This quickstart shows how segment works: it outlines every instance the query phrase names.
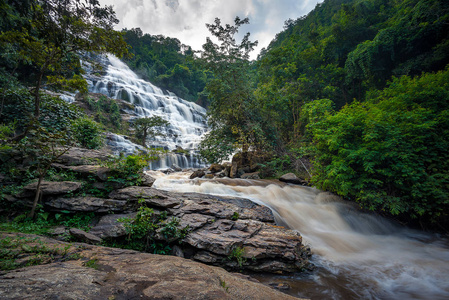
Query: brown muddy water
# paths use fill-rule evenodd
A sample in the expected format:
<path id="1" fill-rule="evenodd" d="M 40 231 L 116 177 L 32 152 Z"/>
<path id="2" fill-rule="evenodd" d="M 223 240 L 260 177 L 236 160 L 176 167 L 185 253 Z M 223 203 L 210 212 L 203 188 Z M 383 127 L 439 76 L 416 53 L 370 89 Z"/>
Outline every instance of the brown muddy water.
<path id="1" fill-rule="evenodd" d="M 304 243 L 310 246 L 313 254 L 313 262 L 317 267 L 315 271 L 308 273 L 300 273 L 287 276 L 265 275 L 254 275 L 255 278 L 264 283 L 280 284 L 291 287 L 285 292 L 294 296 L 315 299 L 449 299 L 449 242 L 446 238 L 402 227 L 379 216 L 358 212 L 354 206 L 340 198 L 313 188 L 296 186 L 277 183 L 271 181 L 226 179 L 216 180 L 188 180 L 189 173 L 176 173 L 165 175 L 159 172 L 151 171 L 151 175 L 157 178 L 154 187 L 160 189 L 179 192 L 191 192 L 247 198 L 257 203 L 269 206 L 273 211 L 278 222 L 300 232 Z"/>

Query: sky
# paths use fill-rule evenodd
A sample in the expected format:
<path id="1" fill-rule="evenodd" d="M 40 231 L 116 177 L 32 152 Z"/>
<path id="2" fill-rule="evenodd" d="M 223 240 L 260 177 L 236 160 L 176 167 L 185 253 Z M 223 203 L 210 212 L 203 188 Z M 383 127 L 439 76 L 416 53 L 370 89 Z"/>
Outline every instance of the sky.
<path id="1" fill-rule="evenodd" d="M 250 41 L 257 40 L 259 44 L 251 54 L 251 58 L 255 59 L 262 48 L 266 48 L 276 35 L 283 30 L 284 22 L 290 18 L 296 19 L 310 12 L 321 0 L 189 0 L 100 0 L 101 5 L 112 5 L 120 22 L 116 27 L 116 31 L 125 28 L 129 29 L 139 27 L 145 33 L 156 35 L 161 34 L 168 37 L 177 38 L 184 44 L 191 46 L 195 50 L 201 50 L 202 45 L 206 42 L 206 37 L 210 35 L 205 25 L 207 23 L 213 23 L 216 17 L 220 18 L 223 24 L 232 24 L 236 16 L 249 18 L 250 24 L 242 26 L 239 33 L 242 37 L 246 32 L 251 32 Z"/>

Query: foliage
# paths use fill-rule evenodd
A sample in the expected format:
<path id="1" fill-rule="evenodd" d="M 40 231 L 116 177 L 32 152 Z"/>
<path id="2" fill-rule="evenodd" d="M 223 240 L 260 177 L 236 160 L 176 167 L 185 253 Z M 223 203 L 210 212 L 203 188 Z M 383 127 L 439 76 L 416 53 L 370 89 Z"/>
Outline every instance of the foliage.
<path id="1" fill-rule="evenodd" d="M 44 76 L 48 76 L 45 84 L 49 86 L 62 87 L 68 90 L 75 90 L 86 91 L 86 82 L 80 75 L 80 64 L 77 54 L 82 51 L 105 52 L 110 52 L 120 56 L 127 52 L 127 48 L 120 33 L 113 31 L 113 25 L 118 22 L 111 7 L 101 7 L 97 0 L 32 0 L 27 3 L 28 18 L 25 24 L 10 27 L 0 35 L 0 46 L 5 47 L 12 46 L 15 52 L 16 67 L 19 63 L 32 65 L 35 85 L 34 94 L 34 117 L 39 118 L 41 102 L 40 93 L 45 81 Z"/>
<path id="2" fill-rule="evenodd" d="M 216 18 L 214 24 L 205 24 L 211 33 L 221 44 L 215 44 L 209 37 L 203 47 L 201 57 L 204 67 L 212 73 L 214 77 L 206 84 L 206 90 L 211 101 L 208 112 L 208 123 L 211 128 L 211 132 L 202 142 L 200 147 L 202 155 L 210 162 L 218 162 L 234 149 L 240 148 L 246 151 L 251 147 L 258 149 L 268 147 L 264 119 L 259 110 L 253 94 L 253 80 L 251 74 L 251 65 L 249 61 L 249 54 L 258 43 L 249 41 L 249 33 L 245 34 L 241 42 L 237 43 L 235 36 L 238 32 L 240 26 L 250 23 L 247 18 L 243 19 L 236 17 L 233 25 L 222 25 L 220 20 Z"/>
<path id="3" fill-rule="evenodd" d="M 61 248 L 54 245 L 48 245 L 38 238 L 34 238 L 23 236 L 18 236 L 12 237 L 8 236 L 0 240 L 0 270 L 12 270 L 17 268 L 43 264 L 58 261 L 72 260 L 81 258 L 80 254 L 78 253 L 76 249 L 71 249 L 71 245 L 69 244 Z"/>
<path id="4" fill-rule="evenodd" d="M 147 138 L 152 139 L 157 136 L 165 136 L 160 130 L 161 127 L 165 127 L 170 126 L 170 123 L 166 120 L 159 116 L 153 116 L 151 117 L 139 118 L 134 121 L 134 126 L 136 131 L 136 135 L 140 140 L 142 145 L 146 147 L 146 142 Z"/>
<path id="5" fill-rule="evenodd" d="M 83 147 L 89 149 L 96 149 L 100 148 L 103 144 L 103 139 L 102 132 L 98 123 L 88 117 L 83 117 L 77 119 L 73 121 L 72 126 L 73 130 L 73 134 L 77 142 Z"/>
<path id="6" fill-rule="evenodd" d="M 86 102 L 89 108 L 92 112 L 94 116 L 95 121 L 101 124 L 111 132 L 120 133 L 123 126 L 122 119 L 119 106 L 116 100 L 107 97 L 102 95 L 96 100 L 88 96 L 85 99 Z"/>
<path id="7" fill-rule="evenodd" d="M 234 247 L 228 257 L 229 260 L 236 260 L 236 262 L 237 262 L 240 269 L 247 260 L 244 256 L 245 251 L 244 247 L 240 247 L 236 246 L 237 247 Z"/>
<path id="8" fill-rule="evenodd" d="M 147 154 L 141 153 L 125 156 L 121 155 L 110 160 L 100 163 L 110 169 L 111 176 L 108 179 L 109 182 L 117 182 L 123 185 L 127 186 L 140 185 L 142 182 L 142 173 L 144 168 L 148 167 L 150 161 L 158 160 L 159 156 L 158 155 L 164 151 L 157 149 L 148 149 Z"/>
<path id="9" fill-rule="evenodd" d="M 385 211 L 394 215 L 403 214 L 415 219 L 419 217 L 425 221 L 443 221 L 449 212 L 448 192 L 449 148 L 449 125 L 448 121 L 449 107 L 449 69 L 433 74 L 427 74 L 414 78 L 406 76 L 394 79 L 384 90 L 371 93 L 367 102 L 358 102 L 345 106 L 341 111 L 334 113 L 329 109 L 329 100 L 317 101 L 310 104 L 307 110 L 310 121 L 308 127 L 314 138 L 316 150 L 315 171 L 313 181 L 318 187 L 335 192 L 347 198 L 352 198 L 368 209 Z"/>
<path id="10" fill-rule="evenodd" d="M 137 215 L 133 218 L 121 218 L 118 221 L 123 223 L 128 234 L 127 242 L 126 244 L 132 249 L 143 251 L 151 251 L 156 254 L 169 254 L 171 250 L 170 244 L 176 241 L 179 241 L 185 238 L 189 231 L 189 226 L 179 229 L 179 220 L 173 216 L 170 220 L 166 220 L 167 216 L 167 212 L 163 212 L 158 215 L 155 215 L 153 210 L 145 205 L 145 199 L 140 199 L 139 202 L 140 206 L 138 209 Z M 159 234 L 163 237 L 164 241 L 162 242 L 155 239 L 156 234 Z"/>

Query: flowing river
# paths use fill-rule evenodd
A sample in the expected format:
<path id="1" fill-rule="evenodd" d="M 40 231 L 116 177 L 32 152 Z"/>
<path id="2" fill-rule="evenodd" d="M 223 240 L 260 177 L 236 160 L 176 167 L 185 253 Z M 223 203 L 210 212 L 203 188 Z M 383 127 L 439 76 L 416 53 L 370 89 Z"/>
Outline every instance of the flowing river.
<path id="1" fill-rule="evenodd" d="M 272 209 L 279 223 L 300 232 L 303 237 L 303 242 L 311 247 L 316 270 L 306 274 L 301 273 L 288 276 L 264 275 L 255 276 L 259 281 L 267 283 L 287 283 L 290 287 L 287 293 L 295 296 L 316 299 L 449 299 L 449 240 L 438 236 L 402 227 L 376 215 L 360 213 L 350 204 L 337 197 L 313 188 L 280 184 L 273 181 L 228 179 L 212 180 L 188 180 L 189 173 L 175 173 L 168 175 L 153 171 L 151 175 L 157 178 L 154 187 L 158 189 L 181 192 L 192 192 L 248 198 L 255 202 L 268 206 Z"/>

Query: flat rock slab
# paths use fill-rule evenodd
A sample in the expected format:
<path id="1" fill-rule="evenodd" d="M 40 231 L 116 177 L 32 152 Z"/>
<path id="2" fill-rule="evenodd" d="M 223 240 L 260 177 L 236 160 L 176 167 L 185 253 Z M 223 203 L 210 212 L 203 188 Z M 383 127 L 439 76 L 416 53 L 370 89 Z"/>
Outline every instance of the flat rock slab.
<path id="1" fill-rule="evenodd" d="M 0 299 L 114 299 L 118 300 L 131 299 L 231 299 L 274 299 L 298 299 L 261 284 L 230 273 L 220 268 L 206 265 L 179 257 L 148 254 L 134 251 L 87 245 L 83 245 L 79 252 L 81 259 L 29 267 L 7 272 L 0 275 Z M 86 262 L 95 260 L 96 268 L 85 267 Z M 52 244 L 51 239 L 44 239 L 46 243 Z M 58 243 L 59 248 L 65 245 Z"/>
<path id="2" fill-rule="evenodd" d="M 91 244 L 100 244 L 102 239 L 92 234 L 86 232 L 82 230 L 75 228 L 70 228 L 69 233 L 79 241 L 84 242 Z"/>
<path id="3" fill-rule="evenodd" d="M 59 195 L 66 194 L 70 192 L 75 192 L 79 190 L 82 186 L 82 183 L 78 182 L 69 181 L 55 182 L 46 181 L 42 181 L 41 184 L 41 191 L 42 195 Z M 38 182 L 34 182 L 24 187 L 24 190 L 28 192 L 36 192 Z"/>
<path id="4" fill-rule="evenodd" d="M 164 208 L 170 208 L 174 207 L 178 205 L 182 202 L 182 199 L 174 198 L 166 193 L 150 187 L 138 186 L 133 186 L 122 189 L 113 191 L 109 195 L 110 198 L 119 200 L 136 201 L 140 199 L 144 199 L 146 204 L 152 206 Z"/>
<path id="5" fill-rule="evenodd" d="M 44 202 L 45 206 L 49 208 L 53 211 L 59 211 L 66 210 L 76 212 L 95 212 L 100 213 L 119 212 L 123 212 L 126 208 L 127 202 L 122 200 L 106 199 L 102 198 L 90 197 L 82 197 L 66 198 L 60 197 L 53 199 L 47 200 Z"/>
<path id="6" fill-rule="evenodd" d="M 77 165 L 86 165 L 90 164 L 94 165 L 98 164 L 98 161 L 104 161 L 113 158 L 111 154 L 104 151 L 88 149 L 75 147 L 71 147 L 65 154 L 58 158 L 57 163 L 74 166 Z"/>

